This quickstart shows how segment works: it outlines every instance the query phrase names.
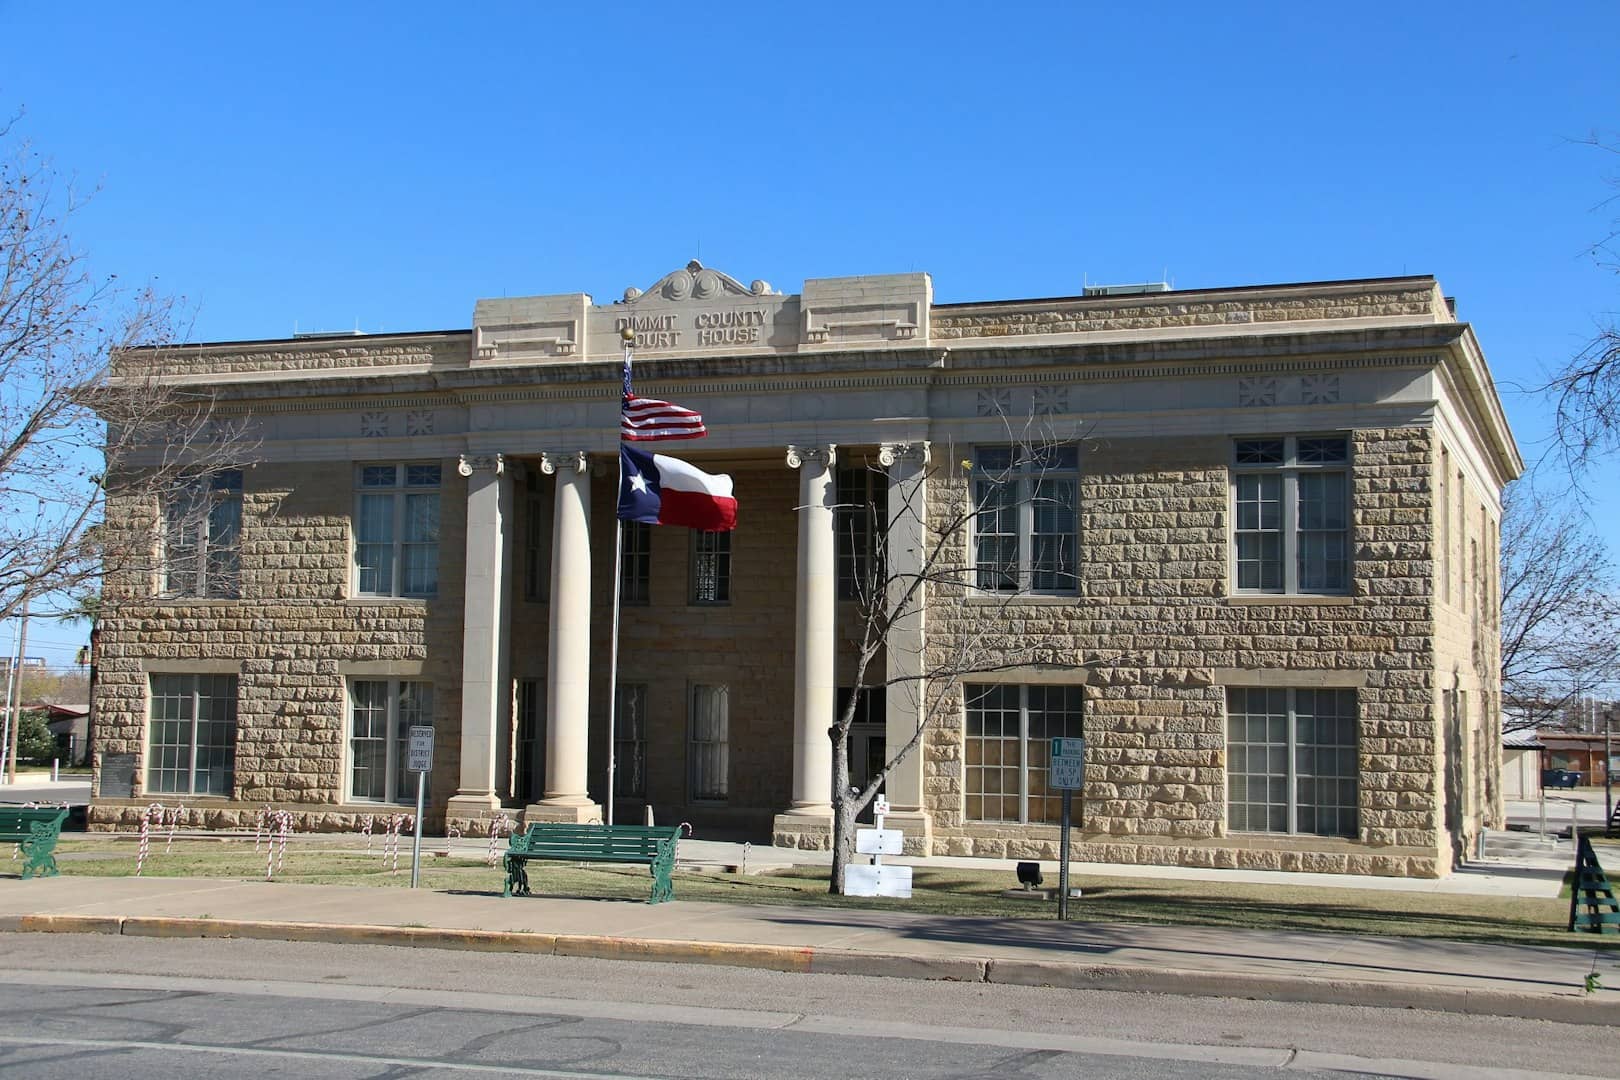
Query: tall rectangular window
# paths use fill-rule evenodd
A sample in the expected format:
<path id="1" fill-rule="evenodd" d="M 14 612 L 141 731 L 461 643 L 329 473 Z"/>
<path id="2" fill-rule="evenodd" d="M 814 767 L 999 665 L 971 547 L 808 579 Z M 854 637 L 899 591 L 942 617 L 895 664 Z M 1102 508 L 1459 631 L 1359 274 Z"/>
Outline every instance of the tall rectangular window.
<path id="1" fill-rule="evenodd" d="M 1437 492 L 1434 499 L 1438 509 L 1438 554 L 1436 575 L 1439 581 L 1441 601 L 1449 604 L 1451 600 L 1450 568 L 1452 560 L 1450 549 L 1451 540 L 1450 503 L 1447 483 L 1450 471 L 1448 450 L 1443 446 L 1440 451 L 1440 463 Z"/>
<path id="2" fill-rule="evenodd" d="M 688 778 L 690 798 L 694 801 L 724 802 L 728 796 L 728 760 L 729 692 L 725 685 L 695 685 L 691 688 L 688 742 Z"/>
<path id="3" fill-rule="evenodd" d="M 1355 837 L 1358 826 L 1358 752 L 1356 695 L 1352 690 L 1229 688 L 1227 692 L 1228 762 L 1228 827 L 1235 832 L 1273 832 Z"/>
<path id="4" fill-rule="evenodd" d="M 1073 446 L 1001 446 L 977 448 L 973 461 L 975 584 L 981 590 L 1004 592 L 1028 591 L 1052 594 L 1075 594 L 1078 590 L 1078 449 Z"/>
<path id="5" fill-rule="evenodd" d="M 545 686 L 542 680 L 521 678 L 518 682 L 516 704 L 517 720 L 514 753 L 513 796 L 524 803 L 537 802 L 543 797 L 545 728 L 543 720 L 545 709 Z"/>
<path id="6" fill-rule="evenodd" d="M 646 763 L 647 729 L 646 714 L 647 688 L 645 684 L 621 684 L 616 689 L 616 703 L 614 745 L 614 793 L 617 798 L 642 799 L 646 798 Z"/>
<path id="7" fill-rule="evenodd" d="M 731 532 L 712 532 L 691 530 L 690 583 L 689 602 L 693 604 L 728 604 L 731 600 Z"/>
<path id="8" fill-rule="evenodd" d="M 358 802 L 415 803 L 417 775 L 408 771 L 408 730 L 413 725 L 434 725 L 433 690 L 431 683 L 393 680 L 354 680 L 350 684 L 350 799 Z"/>
<path id="9" fill-rule="evenodd" d="M 357 470 L 355 541 L 356 589 L 360 596 L 432 597 L 437 591 L 441 468 L 438 464 L 360 465 Z"/>
<path id="10" fill-rule="evenodd" d="M 1349 588 L 1349 463 L 1348 438 L 1341 436 L 1295 436 L 1236 440 L 1234 446 L 1233 481 L 1235 581 L 1238 592 L 1283 593 L 1344 593 Z"/>
<path id="11" fill-rule="evenodd" d="M 148 794 L 206 795 L 228 797 L 234 794 L 234 759 L 237 725 L 237 677 L 233 675 L 155 675 L 150 676 L 150 716 L 146 790 Z"/>
<path id="12" fill-rule="evenodd" d="M 241 469 L 228 469 L 194 480 L 164 502 L 163 591 L 167 597 L 234 599 L 240 596 L 240 548 L 243 496 L 243 475 Z"/>
<path id="13" fill-rule="evenodd" d="M 874 573 L 882 564 L 882 549 L 887 529 L 887 478 L 884 473 L 863 465 L 838 467 L 836 474 L 835 545 L 836 549 L 838 598 L 845 600 L 862 599 L 875 588 Z"/>
<path id="14" fill-rule="evenodd" d="M 1061 821 L 1062 795 L 1049 787 L 1049 739 L 1083 737 L 1083 692 L 1080 686 L 1026 686 L 991 684 L 963 684 L 966 707 L 965 817 L 972 821 L 1037 823 Z"/>
<path id="15" fill-rule="evenodd" d="M 622 534 L 620 598 L 624 605 L 647 605 L 650 600 L 650 574 L 652 525 L 644 522 L 622 522 Z"/>
<path id="16" fill-rule="evenodd" d="M 552 520 L 549 501 L 539 489 L 539 482 L 531 472 L 528 479 L 524 503 L 523 534 L 523 597 L 529 601 L 544 602 L 549 599 L 551 530 Z"/>

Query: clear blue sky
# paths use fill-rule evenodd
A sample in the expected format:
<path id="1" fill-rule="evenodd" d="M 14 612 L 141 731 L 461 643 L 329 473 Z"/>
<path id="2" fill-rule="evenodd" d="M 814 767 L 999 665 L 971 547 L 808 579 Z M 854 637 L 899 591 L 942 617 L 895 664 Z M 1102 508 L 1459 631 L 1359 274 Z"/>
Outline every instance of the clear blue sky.
<path id="1" fill-rule="evenodd" d="M 1480 335 L 1527 458 L 1546 436 L 1545 409 L 1513 387 L 1535 383 L 1592 335 L 1595 320 L 1620 309 L 1620 280 L 1581 255 L 1611 228 L 1620 159 L 1569 141 L 1620 127 L 1620 4 L 1108 4 L 508 4 L 59 4 L 0 0 L 0 105 L 26 107 L 22 130 L 64 170 L 103 187 L 74 230 L 99 267 L 189 298 L 197 340 L 286 336 L 296 329 L 416 330 L 467 327 L 477 297 L 583 291 L 608 300 L 694 258 L 793 292 L 805 277 L 928 270 L 940 301 L 1078 293 L 1082 283 L 1170 278 L 1181 288 L 1432 272 Z M 1620 496 L 1595 501 L 1599 527 L 1620 547 Z M 1620 489 L 1620 462 L 1610 462 L 1593 486 Z"/>

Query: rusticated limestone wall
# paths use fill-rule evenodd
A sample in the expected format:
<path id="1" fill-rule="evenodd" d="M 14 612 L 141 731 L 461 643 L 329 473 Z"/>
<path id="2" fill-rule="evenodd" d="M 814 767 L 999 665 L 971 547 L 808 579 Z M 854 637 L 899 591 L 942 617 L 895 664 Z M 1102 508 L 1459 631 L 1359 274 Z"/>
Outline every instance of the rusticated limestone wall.
<path id="1" fill-rule="evenodd" d="M 1220 438 L 1113 441 L 1082 455 L 1081 595 L 1073 600 L 1020 599 L 987 644 L 992 651 L 1039 650 L 1091 670 L 1046 678 L 1086 680 L 1087 779 L 1084 828 L 1073 852 L 1082 859 L 1419 875 L 1444 873 L 1436 770 L 1429 508 L 1431 433 L 1426 427 L 1353 433 L 1354 572 L 1351 597 L 1237 598 L 1226 596 L 1229 441 Z M 1225 691 L 1228 686 L 1355 686 L 1359 710 L 1360 830 L 1355 841 L 1227 833 Z M 939 852 L 999 857 L 1057 857 L 1056 826 L 991 824 L 965 820 L 962 712 L 958 695 L 945 723 L 927 738 L 925 789 Z M 933 662 L 941 663 L 984 618 L 974 598 L 941 586 L 930 599 L 929 640 Z M 936 516 L 966 489 L 963 476 L 943 476 L 932 491 Z"/>
<path id="2" fill-rule="evenodd" d="M 1057 301 L 962 305 L 933 309 L 931 335 L 936 340 L 1078 333 L 1398 316 L 1433 316 L 1437 299 L 1433 287 L 1391 288 L 1388 282 L 1363 285 L 1324 286 L 1290 294 L 1237 292 L 1194 298 L 1174 293 L 1065 299 Z"/>
<path id="3" fill-rule="evenodd" d="M 135 824 L 147 802 L 182 802 L 175 795 L 149 797 L 144 793 L 149 676 L 152 671 L 238 674 L 237 799 L 187 798 L 193 814 L 212 827 L 250 827 L 265 804 L 294 811 L 298 828 L 349 828 L 363 815 L 389 811 L 372 804 L 343 804 L 347 677 L 359 670 L 371 678 L 391 666 L 396 676 L 432 681 L 438 730 L 429 822 L 442 820 L 444 801 L 456 790 L 459 741 L 465 487 L 452 462 L 443 463 L 438 597 L 431 600 L 347 599 L 353 483 L 348 464 L 264 466 L 245 472 L 241 600 L 159 600 L 144 580 L 115 581 L 101 619 L 96 694 L 97 755 L 136 754 L 135 798 L 99 801 L 89 811 L 92 828 Z"/>

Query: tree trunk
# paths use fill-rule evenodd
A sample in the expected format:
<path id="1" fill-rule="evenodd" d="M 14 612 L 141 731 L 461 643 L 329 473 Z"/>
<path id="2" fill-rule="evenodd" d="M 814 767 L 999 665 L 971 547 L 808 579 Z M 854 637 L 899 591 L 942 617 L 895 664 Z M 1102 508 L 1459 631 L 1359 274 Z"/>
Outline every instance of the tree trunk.
<path id="1" fill-rule="evenodd" d="M 854 853 L 854 821 L 856 810 L 850 797 L 848 743 L 836 724 L 829 731 L 832 747 L 833 774 L 832 783 L 833 828 L 832 833 L 832 862 L 828 892 L 833 895 L 845 895 L 845 870 Z"/>

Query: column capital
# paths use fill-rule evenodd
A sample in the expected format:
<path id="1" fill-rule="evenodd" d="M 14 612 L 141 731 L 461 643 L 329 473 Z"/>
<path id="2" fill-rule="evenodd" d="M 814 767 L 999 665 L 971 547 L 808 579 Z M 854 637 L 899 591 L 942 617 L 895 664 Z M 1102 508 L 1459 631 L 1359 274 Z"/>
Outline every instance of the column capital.
<path id="1" fill-rule="evenodd" d="M 475 471 L 484 470 L 492 470 L 497 476 L 503 473 L 505 466 L 504 455 L 499 453 L 493 454 L 460 454 L 457 469 L 458 473 L 464 477 L 471 477 Z"/>
<path id="2" fill-rule="evenodd" d="M 789 445 L 786 450 L 786 463 L 790 468 L 798 469 L 808 462 L 820 464 L 829 469 L 835 465 L 837 459 L 835 442 L 823 445 L 813 446 Z"/>
<path id="3" fill-rule="evenodd" d="M 540 469 L 545 474 L 552 475 L 563 469 L 571 468 L 582 474 L 587 472 L 589 465 L 587 453 L 583 450 L 575 451 L 542 451 L 540 458 Z"/>
<path id="4" fill-rule="evenodd" d="M 883 467 L 891 467 L 899 461 L 913 462 L 925 468 L 930 462 L 930 444 L 927 440 L 914 442 L 887 442 L 880 444 L 878 459 Z"/>

